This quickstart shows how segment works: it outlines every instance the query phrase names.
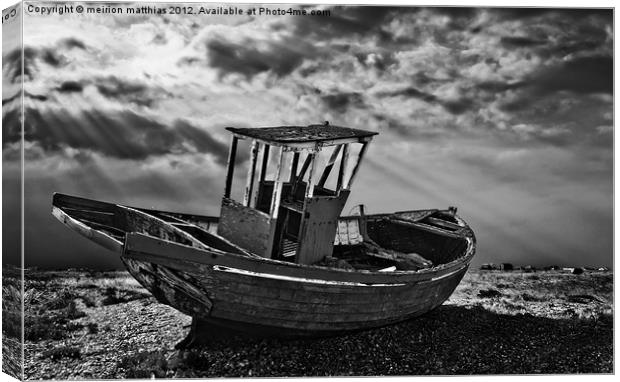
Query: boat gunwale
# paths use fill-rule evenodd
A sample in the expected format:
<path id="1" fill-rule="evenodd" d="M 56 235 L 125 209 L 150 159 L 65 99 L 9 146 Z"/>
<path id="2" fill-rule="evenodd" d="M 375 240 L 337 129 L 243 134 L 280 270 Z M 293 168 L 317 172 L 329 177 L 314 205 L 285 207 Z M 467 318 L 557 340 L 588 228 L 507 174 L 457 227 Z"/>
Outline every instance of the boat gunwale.
<path id="1" fill-rule="evenodd" d="M 293 263 L 285 261 L 261 257 L 252 257 L 245 255 L 222 251 L 212 248 L 198 248 L 156 237 L 133 232 L 127 232 L 124 243 L 101 231 L 88 226 L 62 210 L 60 206 L 53 205 L 53 213 L 56 218 L 71 228 L 84 236 L 109 249 L 120 252 L 123 257 L 131 258 L 131 255 L 127 256 L 132 250 L 128 245 L 135 237 L 139 237 L 143 240 L 165 243 L 168 245 L 177 246 L 181 249 L 202 252 L 206 255 L 204 259 L 210 261 L 194 261 L 197 263 L 227 266 L 213 260 L 212 256 L 229 258 L 242 262 L 261 263 L 278 267 L 282 266 L 294 271 L 303 270 L 308 270 L 334 275 L 348 275 L 370 279 L 379 277 L 382 279 L 386 278 L 396 282 L 403 277 L 410 276 L 422 277 L 432 275 L 438 277 L 429 277 L 417 282 L 429 282 L 450 272 L 468 266 L 475 253 L 476 241 L 473 232 L 462 218 L 455 214 L 453 216 L 463 228 L 463 234 L 457 236 L 467 240 L 467 249 L 455 259 L 449 262 L 432 267 L 418 270 L 398 270 L 387 273 L 378 271 L 342 269 L 315 265 Z M 111 203 L 107 203 L 115 207 L 126 208 L 137 210 L 174 228 L 178 228 L 154 216 L 148 212 L 169 213 L 176 215 L 186 215 L 182 213 L 142 209 Z M 390 212 L 365 216 L 366 218 L 379 219 L 391 216 Z M 107 245 L 93 238 L 99 235 L 103 236 L 115 245 Z M 72 196 L 64 194 L 59 194 L 70 198 L 74 198 L 101 203 L 106 203 L 95 200 Z M 338 218 L 343 220 L 358 218 L 360 216 L 352 215 Z M 252 270 L 250 266 L 237 269 L 246 270 Z M 63 219 L 56 215 L 55 212 L 62 214 Z M 199 218 L 203 217 L 199 215 L 190 215 Z M 214 217 L 203 216 L 209 220 Z M 153 255 L 157 257 L 166 257 L 161 255 Z M 75 226 L 68 224 L 67 219 Z M 86 226 L 89 231 L 83 232 Z M 444 232 L 436 232 L 440 235 Z M 445 235 L 451 237 L 455 236 Z"/>
<path id="2" fill-rule="evenodd" d="M 466 238 L 468 242 L 468 247 L 464 255 L 450 262 L 439 266 L 417 271 L 401 271 L 385 272 L 362 270 L 351 270 L 312 265 L 299 264 L 265 258 L 248 257 L 235 254 L 228 254 L 222 256 L 200 249 L 138 233 L 128 233 L 122 257 L 131 259 L 154 262 L 166 266 L 177 267 L 181 264 L 188 263 L 199 264 L 209 266 L 217 265 L 256 272 L 256 266 L 263 266 L 272 269 L 269 271 L 265 270 L 260 272 L 266 274 L 286 274 L 304 278 L 317 278 L 327 280 L 345 281 L 349 282 L 354 281 L 369 284 L 418 283 L 428 283 L 438 281 L 445 275 L 467 267 L 474 254 L 475 245 L 471 238 Z M 162 248 L 162 246 L 175 248 Z M 140 246 L 142 250 L 135 248 Z"/>
<path id="3" fill-rule="evenodd" d="M 123 242 L 108 234 L 98 229 L 96 229 L 73 217 L 56 205 L 53 205 L 52 210 L 52 214 L 56 219 L 76 232 L 96 243 L 112 251 L 122 253 L 125 245 Z M 104 236 L 99 238 L 98 236 Z"/>

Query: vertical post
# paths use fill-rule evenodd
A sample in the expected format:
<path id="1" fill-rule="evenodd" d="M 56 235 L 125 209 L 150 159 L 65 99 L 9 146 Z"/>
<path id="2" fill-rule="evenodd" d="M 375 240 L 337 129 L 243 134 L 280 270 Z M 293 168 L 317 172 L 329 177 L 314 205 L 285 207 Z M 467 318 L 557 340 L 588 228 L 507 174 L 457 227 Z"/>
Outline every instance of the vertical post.
<path id="1" fill-rule="evenodd" d="M 359 154 L 358 159 L 353 169 L 350 177 L 348 183 L 344 189 L 350 189 L 350 188 L 357 173 L 359 169 L 360 164 L 366 151 L 368 146 L 368 142 L 364 142 L 361 149 Z"/>
<path id="2" fill-rule="evenodd" d="M 243 202 L 243 206 L 249 206 L 252 195 L 253 189 L 256 170 L 256 165 L 258 152 L 258 148 L 259 144 L 256 140 L 252 140 L 250 165 L 249 165 L 246 185 Z"/>
<path id="3" fill-rule="evenodd" d="M 233 136 L 230 150 L 227 163 L 227 172 L 225 185 L 224 198 L 230 198 L 230 195 L 233 177 L 235 163 L 235 159 L 237 147 L 238 139 L 236 136 Z"/>
<path id="4" fill-rule="evenodd" d="M 272 196 L 270 211 L 270 215 L 272 219 L 277 219 L 278 213 L 280 203 L 280 199 L 282 188 L 283 183 L 281 179 L 282 172 L 281 170 L 283 159 L 285 152 L 283 147 L 279 147 L 279 153 L 276 165 L 276 173 L 274 181 L 274 186 Z"/>
<path id="5" fill-rule="evenodd" d="M 289 182 L 293 184 L 295 182 L 297 174 L 297 171 L 300 153 L 297 151 L 295 151 L 293 156 L 293 160 L 292 160 L 290 177 Z"/>
<path id="6" fill-rule="evenodd" d="M 266 176 L 267 165 L 268 165 L 270 146 L 269 145 L 265 143 L 264 146 L 262 161 L 260 176 L 259 178 L 260 182 L 264 181 Z"/>
<path id="7" fill-rule="evenodd" d="M 255 208 L 258 203 L 259 198 L 261 190 L 260 184 L 261 180 L 264 180 L 264 172 L 266 171 L 262 165 L 257 167 L 257 174 L 254 176 L 259 180 L 257 186 L 256 192 L 255 192 L 253 197 L 251 197 L 250 202 L 250 207 Z M 268 145 L 264 143 L 258 143 L 258 149 L 261 163 L 264 160 L 266 152 L 268 155 Z M 258 163 L 258 157 L 257 159 L 257 165 Z"/>
<path id="8" fill-rule="evenodd" d="M 323 187 L 329 176 L 340 151 L 343 145 L 339 145 L 335 147 L 333 152 L 326 166 L 318 183 L 317 183 L 319 187 Z"/>
<path id="9" fill-rule="evenodd" d="M 315 162 L 316 152 L 311 152 L 308 154 L 310 161 L 310 166 L 306 191 L 306 198 L 310 198 L 313 197 L 314 188 L 313 175 L 313 174 L 315 170 Z"/>
<path id="10" fill-rule="evenodd" d="M 340 164 L 340 169 L 338 175 L 337 185 L 336 190 L 339 192 L 342 186 L 345 173 L 349 158 L 349 152 L 350 144 L 345 144 L 343 150 L 343 152 Z"/>

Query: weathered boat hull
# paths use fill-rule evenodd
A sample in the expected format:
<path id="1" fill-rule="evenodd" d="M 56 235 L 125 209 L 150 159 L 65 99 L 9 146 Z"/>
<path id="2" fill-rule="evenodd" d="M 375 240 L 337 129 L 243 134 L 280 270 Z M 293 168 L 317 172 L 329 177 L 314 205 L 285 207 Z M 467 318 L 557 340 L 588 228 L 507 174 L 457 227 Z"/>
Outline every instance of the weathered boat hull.
<path id="1" fill-rule="evenodd" d="M 174 307 L 198 320 L 227 328 L 261 335 L 302 336 L 329 335 L 346 331 L 366 329 L 390 324 L 423 314 L 442 304 L 451 295 L 466 271 L 466 267 L 438 281 L 429 281 L 422 283 L 374 285 L 318 285 L 304 281 L 272 279 L 219 270 L 207 265 L 194 265 L 195 270 L 188 270 L 184 264 L 159 265 L 148 261 L 142 261 L 124 257 L 124 262 L 131 274 L 161 302 Z M 189 286 L 179 287 L 179 282 L 165 282 L 167 273 L 174 272 L 179 278 L 208 296 L 208 301 L 199 302 L 183 289 Z"/>
<path id="2" fill-rule="evenodd" d="M 475 250 L 475 237 L 463 221 L 455 215 L 453 223 L 440 223 L 452 228 L 447 230 L 405 219 L 387 219 L 395 214 L 369 215 L 362 222 L 359 216 L 340 219 L 347 228 L 347 234 L 336 238 L 337 243 L 352 244 L 361 239 L 359 233 L 349 232 L 349 228 L 365 224 L 365 229 L 375 242 L 387 246 L 386 241 L 396 250 L 421 252 L 442 265 L 429 269 L 417 271 L 375 272 L 302 265 L 222 250 L 228 243 L 212 242 L 213 247 L 206 247 L 197 237 L 210 231 L 217 222 L 216 218 L 143 210 L 55 194 L 53 214 L 66 225 L 107 248 L 118 251 L 129 272 L 162 303 L 169 305 L 194 318 L 194 328 L 210 325 L 264 336 L 322 336 L 383 326 L 421 315 L 442 304 L 452 293 L 464 275 Z M 162 219 L 192 222 L 188 225 L 167 222 Z M 191 231 L 200 226 L 200 232 Z"/>

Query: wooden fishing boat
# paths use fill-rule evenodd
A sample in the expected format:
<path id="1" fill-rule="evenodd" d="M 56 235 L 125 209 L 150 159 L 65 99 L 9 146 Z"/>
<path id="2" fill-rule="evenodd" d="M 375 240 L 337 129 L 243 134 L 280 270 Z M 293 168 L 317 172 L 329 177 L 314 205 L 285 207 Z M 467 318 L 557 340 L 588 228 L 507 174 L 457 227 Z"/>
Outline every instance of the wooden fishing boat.
<path id="1" fill-rule="evenodd" d="M 453 208 L 396 212 L 366 215 L 361 205 L 357 215 L 340 216 L 368 144 L 376 133 L 357 129 L 322 125 L 247 129 L 227 128 L 233 134 L 220 218 L 131 207 L 61 194 L 53 195 L 53 215 L 67 226 L 93 241 L 119 254 L 130 273 L 161 302 L 193 317 L 192 328 L 184 345 L 198 341 L 215 327 L 268 336 L 306 336 L 329 335 L 387 325 L 423 314 L 442 304 L 451 294 L 467 270 L 475 251 L 475 235 Z M 231 195 L 238 140 L 247 139 L 251 142 L 249 167 L 242 200 L 237 202 Z M 328 160 L 321 162 L 321 154 L 332 150 Z M 357 155 L 353 155 L 354 145 L 359 145 Z"/>

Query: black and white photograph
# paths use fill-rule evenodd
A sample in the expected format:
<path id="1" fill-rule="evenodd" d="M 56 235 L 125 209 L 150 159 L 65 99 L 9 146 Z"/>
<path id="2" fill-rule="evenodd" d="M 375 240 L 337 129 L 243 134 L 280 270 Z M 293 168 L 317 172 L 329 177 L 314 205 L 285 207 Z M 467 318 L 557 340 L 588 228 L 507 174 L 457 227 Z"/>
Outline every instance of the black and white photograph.
<path id="1" fill-rule="evenodd" d="M 20 380 L 211 378 L 565 375 L 613 375 L 614 361 L 614 6 L 486 5 L 287 3 L 2 1 L 2 372 Z"/>

